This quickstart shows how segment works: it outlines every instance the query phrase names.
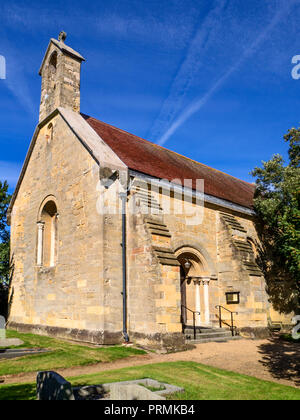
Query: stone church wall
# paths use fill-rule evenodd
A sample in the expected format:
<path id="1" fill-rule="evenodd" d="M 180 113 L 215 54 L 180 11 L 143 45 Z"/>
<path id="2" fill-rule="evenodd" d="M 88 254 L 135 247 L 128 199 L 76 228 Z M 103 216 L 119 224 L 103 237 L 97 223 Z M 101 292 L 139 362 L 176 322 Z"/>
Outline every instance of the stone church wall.
<path id="1" fill-rule="evenodd" d="M 10 319 L 10 326 L 18 329 L 102 344 L 115 344 L 123 341 L 122 252 L 122 219 L 119 195 L 112 191 L 117 181 L 108 189 L 99 191 L 99 166 L 75 136 L 61 117 L 56 116 L 41 128 L 14 206 L 11 220 L 12 238 L 12 256 L 14 264 L 13 291 L 13 302 Z M 192 222 L 191 215 L 196 207 L 195 203 L 186 203 L 184 211 L 173 211 L 182 205 L 182 199 L 174 194 L 167 198 L 158 191 L 149 192 L 130 192 L 127 219 L 127 325 L 130 339 L 145 345 L 154 347 L 181 348 L 184 344 L 181 321 L 180 256 L 182 252 L 199 255 L 199 271 L 192 276 L 195 286 L 191 291 L 199 290 L 199 304 L 201 308 L 201 323 L 208 321 L 211 326 L 218 326 L 218 304 L 238 313 L 235 317 L 235 325 L 240 329 L 261 331 L 266 329 L 270 310 L 263 277 L 251 259 L 251 250 L 246 238 L 257 239 L 252 218 L 206 203 L 200 208 L 199 218 Z M 53 267 L 37 266 L 38 225 L 42 204 L 50 195 L 56 204 L 58 213 L 57 221 L 56 262 Z M 240 292 L 240 304 L 227 306 L 226 292 Z M 150 213 L 142 212 L 142 204 L 135 213 L 130 211 L 131 199 L 150 207 Z M 116 211 L 98 212 L 100 194 L 105 202 Z M 205 306 L 205 294 L 208 290 L 209 296 L 209 311 Z M 223 319 L 229 321 L 229 317 L 225 311 Z M 153 213 L 152 205 L 157 211 Z M 109 200 L 112 195 L 115 201 Z"/>
<path id="2" fill-rule="evenodd" d="M 129 169 L 80 115 L 80 74 L 83 57 L 65 44 L 66 34 L 61 33 L 58 40 L 51 40 L 41 67 L 42 85 L 40 113 L 40 125 L 34 137 L 35 144 L 11 214 L 11 256 L 13 264 L 12 305 L 9 322 L 12 328 L 100 344 L 115 344 L 123 341 L 123 308 L 122 217 L 118 184 L 128 178 Z M 173 185 L 167 195 L 162 184 L 150 191 L 144 175 L 131 173 L 136 182 L 130 191 L 127 209 L 127 328 L 131 340 L 153 347 L 182 348 L 184 341 L 182 321 L 191 322 L 191 311 L 187 319 L 182 307 L 182 294 L 191 310 L 201 312 L 197 319 L 198 324 L 215 327 L 219 324 L 217 304 L 235 312 L 235 325 L 242 331 L 267 329 L 269 315 L 275 322 L 281 317 L 270 308 L 263 276 L 255 262 L 253 246 L 257 238 L 252 218 L 216 205 L 216 201 L 198 203 L 194 197 L 183 204 L 182 191 Z M 236 305 L 228 304 L 225 297 L 227 292 L 239 292 L 240 302 Z M 108 172 L 109 185 L 100 184 Z M 100 201 L 111 209 L 101 212 Z M 192 262 L 188 272 L 183 272 L 185 263 Z M 225 312 L 222 319 L 229 322 L 229 313 Z M 133 202 L 137 207 L 135 212 L 130 211 Z M 87 140 L 85 147 L 81 136 Z M 45 245 L 42 253 L 41 240 Z M 285 317 L 287 324 L 291 317 Z"/>
<path id="3" fill-rule="evenodd" d="M 55 331 L 56 335 L 79 337 L 89 341 L 95 339 L 91 336 L 98 336 L 97 341 L 102 340 L 104 306 L 103 301 L 103 242 L 102 219 L 96 210 L 97 190 L 99 167 L 68 127 L 61 117 L 57 116 L 46 124 L 39 132 L 34 149 L 14 206 L 11 221 L 12 242 L 11 249 L 14 265 L 13 288 L 13 302 L 10 319 L 11 326 L 26 325 L 34 325 L 36 330 L 47 333 Z M 37 267 L 37 225 L 41 204 L 49 195 L 53 195 L 58 211 L 57 234 L 57 260 L 54 267 Z M 49 138 L 48 128 L 50 122 L 54 125 L 51 138 Z"/>

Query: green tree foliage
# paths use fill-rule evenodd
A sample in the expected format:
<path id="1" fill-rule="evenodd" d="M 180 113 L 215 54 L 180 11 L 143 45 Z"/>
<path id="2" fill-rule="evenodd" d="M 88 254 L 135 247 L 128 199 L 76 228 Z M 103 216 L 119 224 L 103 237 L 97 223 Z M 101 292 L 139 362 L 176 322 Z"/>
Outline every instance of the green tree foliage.
<path id="1" fill-rule="evenodd" d="M 263 162 L 262 168 L 255 168 L 252 174 L 256 179 L 257 188 L 254 203 L 255 209 L 258 216 L 258 230 L 262 244 L 259 250 L 259 263 L 265 275 L 270 299 L 276 309 L 283 313 L 295 312 L 300 314 L 300 129 L 293 128 L 283 137 L 289 145 L 289 163 L 285 164 L 282 155 L 275 155 L 269 162 Z"/>
<path id="2" fill-rule="evenodd" d="M 9 231 L 7 225 L 6 217 L 7 211 L 11 197 L 8 193 L 8 185 L 6 181 L 3 184 L 0 180 L 0 282 L 6 284 L 8 283 L 9 279 L 9 270 L 10 248 L 9 250 L 10 236 Z"/>
<path id="3" fill-rule="evenodd" d="M 6 217 L 7 211 L 11 197 L 8 193 L 8 185 L 6 181 L 3 184 L 0 180 L 0 315 L 7 315 L 7 309 L 10 278 L 10 235 L 7 223 Z"/>

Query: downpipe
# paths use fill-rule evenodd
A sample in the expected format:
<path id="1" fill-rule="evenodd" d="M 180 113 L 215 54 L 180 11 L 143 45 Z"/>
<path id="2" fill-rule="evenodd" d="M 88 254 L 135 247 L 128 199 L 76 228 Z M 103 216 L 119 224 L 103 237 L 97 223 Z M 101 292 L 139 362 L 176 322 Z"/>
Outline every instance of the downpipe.
<path id="1" fill-rule="evenodd" d="M 127 329 L 127 247 L 126 222 L 127 220 L 126 213 L 127 193 L 120 193 L 120 197 L 122 202 L 122 245 L 121 243 L 122 249 L 122 259 L 123 281 L 123 288 L 122 292 L 123 300 L 123 334 L 125 341 L 125 343 L 129 343 L 130 341 Z"/>

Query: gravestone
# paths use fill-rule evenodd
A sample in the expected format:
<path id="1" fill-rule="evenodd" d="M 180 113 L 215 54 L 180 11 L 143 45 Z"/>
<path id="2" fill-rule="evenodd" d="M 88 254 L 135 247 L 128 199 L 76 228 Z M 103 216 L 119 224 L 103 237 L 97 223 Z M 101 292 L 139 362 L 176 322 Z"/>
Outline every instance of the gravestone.
<path id="1" fill-rule="evenodd" d="M 2 316 L 0 316 L 0 340 L 5 340 L 6 336 L 6 321 L 4 317 Z"/>
<path id="2" fill-rule="evenodd" d="M 56 400 L 75 400 L 72 389 L 71 384 L 58 374 L 54 372 L 49 371 L 47 372 L 39 372 L 37 376 L 37 400 L 45 401 Z"/>
<path id="3" fill-rule="evenodd" d="M 19 346 L 23 344 L 24 342 L 21 340 L 17 338 L 9 338 L 11 339 L 6 338 L 6 321 L 4 317 L 2 316 L 0 316 L 0 347 L 4 347 Z"/>
<path id="4" fill-rule="evenodd" d="M 164 383 L 151 379 L 145 379 L 97 385 L 92 386 L 76 387 L 72 388 L 71 384 L 61 376 L 55 372 L 48 371 L 38 373 L 37 378 L 37 400 L 98 400 L 117 400 L 121 401 L 132 400 L 166 400 L 166 396 L 179 392 L 183 392 L 185 390 L 176 386 Z"/>

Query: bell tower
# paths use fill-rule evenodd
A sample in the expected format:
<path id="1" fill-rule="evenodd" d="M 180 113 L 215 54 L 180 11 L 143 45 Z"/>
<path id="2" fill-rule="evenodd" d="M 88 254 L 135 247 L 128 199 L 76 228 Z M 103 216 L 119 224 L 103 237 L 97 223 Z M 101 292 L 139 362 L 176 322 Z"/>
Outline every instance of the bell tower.
<path id="1" fill-rule="evenodd" d="M 40 107 L 40 114 L 39 121 L 43 120 L 59 107 L 71 109 L 76 112 L 80 113 L 80 83 L 81 65 L 84 59 L 80 54 L 65 44 L 65 41 L 67 36 L 65 32 L 61 32 L 58 39 L 51 39 L 40 69 L 39 73 L 42 78 L 41 100 Z"/>

